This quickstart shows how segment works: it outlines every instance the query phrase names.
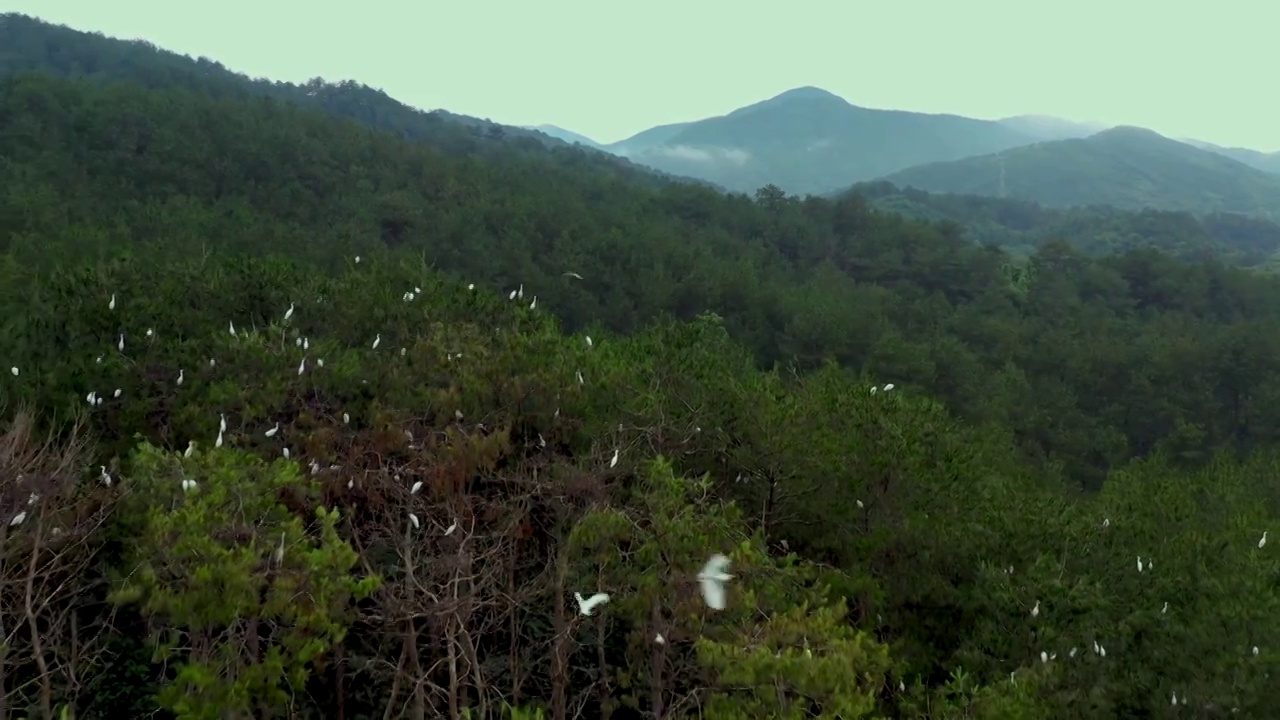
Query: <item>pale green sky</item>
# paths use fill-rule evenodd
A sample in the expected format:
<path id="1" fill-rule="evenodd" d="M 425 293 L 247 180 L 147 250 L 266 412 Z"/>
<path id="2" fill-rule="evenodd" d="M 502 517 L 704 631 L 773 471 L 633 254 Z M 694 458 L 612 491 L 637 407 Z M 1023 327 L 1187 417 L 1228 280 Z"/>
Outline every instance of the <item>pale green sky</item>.
<path id="1" fill-rule="evenodd" d="M 297 82 L 314 76 L 359 80 L 423 110 L 440 108 L 510 124 L 555 124 L 608 143 L 655 125 L 714 116 L 802 85 L 827 89 L 857 105 L 992 118 L 1028 113 L 1147 127 L 1167 135 L 1270 151 L 1280 150 L 1280 104 L 1274 93 L 1280 61 L 1280 7 L 1261 0 L 1040 0 L 794 0 L 790 1 L 652 0 L 628 4 L 581 0 L 493 0 L 469 2 L 367 0 L 329 5 L 311 0 L 206 0 L 0 0 L 0 7 L 111 36 L 147 39 L 168 50 L 214 58 L 237 72 Z"/>

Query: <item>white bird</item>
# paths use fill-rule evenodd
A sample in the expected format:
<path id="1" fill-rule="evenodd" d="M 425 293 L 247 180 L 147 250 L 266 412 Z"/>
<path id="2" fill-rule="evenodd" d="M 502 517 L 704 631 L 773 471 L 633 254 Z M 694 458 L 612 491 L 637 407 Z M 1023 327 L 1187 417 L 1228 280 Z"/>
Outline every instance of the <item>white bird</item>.
<path id="1" fill-rule="evenodd" d="M 1260 550 L 1265 547 L 1267 540 L 1267 531 L 1264 532 L 1261 538 L 1258 542 L 1257 546 Z"/>
<path id="2" fill-rule="evenodd" d="M 19 368 L 17 366 L 13 366 L 10 370 L 12 375 L 16 377 L 19 376 L 20 372 Z"/>
<path id="3" fill-rule="evenodd" d="M 1103 525 L 1104 529 L 1105 528 L 1109 527 L 1110 523 L 1110 522 L 1109 518 L 1104 518 Z"/>
<path id="4" fill-rule="evenodd" d="M 514 301 L 516 296 L 516 291 L 512 290 L 509 295 L 509 301 Z"/>
<path id="5" fill-rule="evenodd" d="M 580 371 L 576 371 L 576 378 L 580 385 L 585 384 L 584 377 Z"/>
<path id="6" fill-rule="evenodd" d="M 117 387 L 114 391 L 113 396 L 114 398 L 118 398 L 120 397 L 122 393 L 122 389 Z"/>
<path id="7" fill-rule="evenodd" d="M 566 271 L 561 275 L 565 277 L 570 277 L 581 280 L 584 278 L 581 275 L 575 272 L 571 271 Z"/>
<path id="8" fill-rule="evenodd" d="M 1032 618 L 1038 617 L 1040 610 L 1040 602 L 1037 600 L 1035 604 L 1030 613 Z"/>
<path id="9" fill-rule="evenodd" d="M 116 305 L 116 297 L 114 293 L 110 297 L 109 305 L 108 306 L 109 310 L 114 310 Z"/>
<path id="10" fill-rule="evenodd" d="M 233 321 L 229 321 L 229 332 L 233 337 L 237 334 L 236 333 Z"/>
<path id="11" fill-rule="evenodd" d="M 619 450 L 616 448 L 614 453 L 609 464 L 609 468 L 614 468 L 617 464 L 619 460 Z"/>
<path id="12" fill-rule="evenodd" d="M 1167 601 L 1163 603 L 1163 608 L 1162 606 L 1161 614 L 1166 614 L 1169 606 L 1169 604 Z"/>
<path id="13" fill-rule="evenodd" d="M 190 440 L 188 446 L 184 453 L 184 457 L 188 458 L 192 456 L 195 448 L 195 440 Z"/>
<path id="14" fill-rule="evenodd" d="M 718 610 L 725 609 L 725 591 L 724 584 L 734 576 L 726 573 L 731 561 L 724 555 L 717 553 L 710 558 L 696 577 L 700 584 L 704 600 L 710 608 Z"/>
<path id="15" fill-rule="evenodd" d="M 472 284 L 468 284 L 467 288 L 469 291 L 473 291 L 475 287 L 474 283 L 470 283 Z"/>
<path id="16" fill-rule="evenodd" d="M 658 632 L 655 636 L 655 642 L 660 645 L 665 644 L 665 640 L 663 636 Z"/>
<path id="17" fill-rule="evenodd" d="M 282 447 L 282 455 L 285 459 L 289 459 L 290 457 L 290 451 L 288 447 L 284 447 L 283 449 Z"/>
<path id="18" fill-rule="evenodd" d="M 344 424 L 348 424 L 350 419 L 349 414 L 345 412 L 343 414 L 343 422 Z"/>
<path id="19" fill-rule="evenodd" d="M 584 598 L 581 593 L 575 591 L 574 596 L 578 604 L 580 613 L 584 616 L 590 616 L 596 607 L 608 602 L 611 597 L 606 593 L 597 593 L 589 598 Z"/>
<path id="20" fill-rule="evenodd" d="M 100 480 L 105 486 L 110 487 L 112 483 L 112 479 L 109 473 L 106 470 L 104 465 L 100 465 Z"/>
<path id="21" fill-rule="evenodd" d="M 884 386 L 884 391 L 887 392 L 892 390 L 896 387 L 893 383 L 889 383 Z"/>
<path id="22" fill-rule="evenodd" d="M 535 295 L 530 305 L 529 304 L 529 309 L 532 310 L 536 309 L 537 300 L 537 296 Z"/>
<path id="23" fill-rule="evenodd" d="M 1178 700 L 1177 696 L 1176 691 L 1172 693 L 1171 699 L 1171 703 L 1172 705 L 1176 705 L 1178 704 Z"/>
<path id="24" fill-rule="evenodd" d="M 264 432 L 264 436 L 269 438 L 274 437 L 278 432 L 280 428 L 280 423 L 277 421 L 274 426 L 274 427 Z"/>
<path id="25" fill-rule="evenodd" d="M 1137 569 L 1140 574 L 1143 570 L 1143 565 L 1142 558 L 1139 556 L 1137 559 Z"/>
<path id="26" fill-rule="evenodd" d="M 586 345 L 589 347 L 593 347 L 593 341 L 591 337 L 592 336 L 586 335 L 585 338 Z"/>
<path id="27" fill-rule="evenodd" d="M 118 351 L 123 352 L 124 350 L 124 335 L 120 333 L 117 345 Z"/>
<path id="28" fill-rule="evenodd" d="M 219 431 L 215 441 L 215 448 L 219 448 L 222 447 L 224 441 L 223 432 Z"/>
<path id="29" fill-rule="evenodd" d="M 176 385 L 182 385 L 184 380 L 184 370 L 180 368 L 180 371 L 176 381 Z"/>
<path id="30" fill-rule="evenodd" d="M 1040 656 L 1042 663 L 1047 663 L 1049 658 L 1047 652 L 1045 651 L 1041 651 Z"/>
<path id="31" fill-rule="evenodd" d="M 1259 650 L 1258 645 L 1257 647 L 1256 645 L 1252 647 L 1252 653 L 1254 656 L 1258 656 L 1260 651 Z"/>
<path id="32" fill-rule="evenodd" d="M 456 529 L 458 524 L 456 520 L 444 531 L 444 536 L 448 536 L 452 534 Z"/>
<path id="33" fill-rule="evenodd" d="M 183 479 L 181 483 L 181 487 L 184 492 L 189 492 L 197 488 L 197 481 L 193 479 Z"/>
<path id="34" fill-rule="evenodd" d="M 12 527 L 21 524 L 25 519 L 27 512 L 24 510 L 18 513 L 10 520 L 9 525 Z"/>
<path id="35" fill-rule="evenodd" d="M 411 488 L 411 495 L 417 494 L 420 490 L 423 484 L 423 481 L 416 481 Z"/>
<path id="36" fill-rule="evenodd" d="M 288 322 L 292 316 L 295 308 L 294 303 L 291 303 L 284 316 L 284 321 Z"/>
<path id="37" fill-rule="evenodd" d="M 380 344 L 381 340 L 380 334 L 377 334 L 374 341 L 372 345 L 372 349 L 377 349 Z"/>
<path id="38" fill-rule="evenodd" d="M 225 432 L 227 426 L 226 422 L 225 415 L 220 413 L 220 417 L 219 432 Z"/>
<path id="39" fill-rule="evenodd" d="M 420 527 L 420 523 L 419 519 L 412 511 L 409 515 L 409 519 L 413 527 L 416 529 Z"/>
<path id="40" fill-rule="evenodd" d="M 518 288 L 517 292 L 516 297 L 523 300 L 524 295 L 523 288 L 523 284 L 521 283 Z"/>
<path id="41" fill-rule="evenodd" d="M 298 368 L 298 375 L 301 376 L 305 371 L 305 367 L 306 359 L 307 358 L 303 357 Z"/>
<path id="42" fill-rule="evenodd" d="M 285 533 L 282 531 L 281 536 L 280 543 L 273 553 L 273 559 L 276 564 L 280 564 L 282 562 L 285 548 Z"/>

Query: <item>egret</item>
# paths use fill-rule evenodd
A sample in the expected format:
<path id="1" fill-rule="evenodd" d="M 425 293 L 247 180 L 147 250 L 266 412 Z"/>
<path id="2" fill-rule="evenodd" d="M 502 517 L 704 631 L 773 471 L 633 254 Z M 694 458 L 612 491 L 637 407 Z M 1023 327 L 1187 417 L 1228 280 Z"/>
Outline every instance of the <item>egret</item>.
<path id="1" fill-rule="evenodd" d="M 658 632 L 655 636 L 655 642 L 660 645 L 664 645 L 665 641 L 664 637 Z"/>
<path id="2" fill-rule="evenodd" d="M 1252 647 L 1252 653 L 1254 656 L 1258 656 L 1260 651 L 1259 650 L 1258 645 L 1257 647 L 1256 645 Z"/>
<path id="3" fill-rule="evenodd" d="M 1257 548 L 1261 549 L 1265 547 L 1267 540 L 1267 531 L 1265 531 L 1257 544 Z"/>
<path id="4" fill-rule="evenodd" d="M 306 358 L 303 357 L 298 368 L 298 375 L 301 376 L 305 371 Z"/>
<path id="5" fill-rule="evenodd" d="M 1040 610 L 1040 601 L 1037 600 L 1035 604 L 1030 613 L 1032 618 L 1038 617 Z"/>
<path id="6" fill-rule="evenodd" d="M 124 335 L 120 333 L 117 345 L 119 353 L 124 351 Z"/>
<path id="7" fill-rule="evenodd" d="M 181 487 L 184 492 L 189 492 L 195 490 L 197 487 L 197 481 L 193 479 L 183 479 L 181 482 Z"/>
<path id="8" fill-rule="evenodd" d="M 619 460 L 619 450 L 616 448 L 614 453 L 609 464 L 609 468 L 615 468 Z"/>
<path id="9" fill-rule="evenodd" d="M 606 593 L 597 593 L 589 598 L 584 598 L 581 593 L 575 591 L 574 596 L 578 604 L 580 613 L 584 616 L 590 616 L 596 607 L 608 602 L 611 597 Z"/>
<path id="10" fill-rule="evenodd" d="M 1143 570 L 1143 565 L 1142 558 L 1139 556 L 1137 559 L 1137 569 L 1140 574 Z"/>
<path id="11" fill-rule="evenodd" d="M 289 307 L 286 312 L 284 316 L 284 322 L 288 322 L 291 318 L 294 312 L 295 308 L 294 303 L 291 302 Z"/>
<path id="12" fill-rule="evenodd" d="M 215 441 L 215 448 L 219 448 L 222 447 L 224 439 L 222 431 L 219 431 Z"/>
<path id="13" fill-rule="evenodd" d="M 13 366 L 10 370 L 11 374 L 16 377 L 19 376 L 20 372 L 19 368 L 17 366 Z"/>
<path id="14" fill-rule="evenodd" d="M 350 419 L 349 414 L 345 412 L 343 414 L 343 422 L 344 424 L 348 424 Z"/>
<path id="15" fill-rule="evenodd" d="M 580 371 L 576 371 L 576 379 L 580 385 L 586 384 L 584 378 Z"/>
<path id="16" fill-rule="evenodd" d="M 418 481 L 413 484 L 411 491 L 411 495 L 417 494 L 420 490 L 423 484 L 423 481 Z"/>
<path id="17" fill-rule="evenodd" d="M 420 523 L 419 519 L 412 511 L 409 515 L 409 519 L 414 529 L 420 528 Z"/>
<path id="18" fill-rule="evenodd" d="M 381 340 L 380 334 L 377 334 L 374 341 L 372 345 L 372 349 L 377 349 L 380 344 Z"/>
<path id="19" fill-rule="evenodd" d="M 467 289 L 470 291 L 474 291 L 475 286 L 474 283 L 470 283 L 472 284 L 468 284 Z"/>
<path id="20" fill-rule="evenodd" d="M 279 546 L 275 550 L 273 553 L 273 559 L 276 564 L 280 564 L 282 562 L 285 548 L 285 533 L 282 532 Z"/>
<path id="21" fill-rule="evenodd" d="M 592 336 L 586 335 L 585 338 L 586 345 L 589 347 L 593 347 L 593 341 L 591 337 Z"/>
<path id="22" fill-rule="evenodd" d="M 109 310 L 114 310 L 116 306 L 116 295 L 113 293 L 110 298 L 108 306 Z"/>
<path id="23" fill-rule="evenodd" d="M 518 288 L 517 292 L 516 297 L 522 300 L 524 296 L 523 288 L 523 284 L 521 283 Z"/>
<path id="24" fill-rule="evenodd" d="M 282 455 L 285 459 L 289 459 L 290 457 L 290 451 L 288 447 L 284 447 L 283 449 L 282 447 Z"/>
<path id="25" fill-rule="evenodd" d="M 895 388 L 895 385 L 892 383 L 888 383 L 883 388 L 885 392 L 889 392 Z"/>
<path id="26" fill-rule="evenodd" d="M 444 536 L 448 536 L 452 534 L 456 529 L 458 524 L 456 520 L 444 531 Z"/>
<path id="27" fill-rule="evenodd" d="M 1042 663 L 1047 663 L 1049 658 L 1047 652 L 1045 651 L 1041 651 L 1040 656 Z"/>
<path id="28" fill-rule="evenodd" d="M 1166 614 L 1169 606 L 1169 604 L 1167 601 L 1163 603 L 1163 608 L 1162 606 L 1161 614 Z"/>
<path id="29" fill-rule="evenodd" d="M 730 564 L 731 560 L 722 554 L 716 553 L 710 558 L 696 577 L 700 583 L 704 600 L 710 608 L 718 610 L 725 609 L 725 594 L 724 583 L 734 577 L 726 572 Z"/>
<path id="30" fill-rule="evenodd" d="M 225 432 L 227 426 L 225 416 L 225 414 L 220 413 L 220 417 L 219 432 Z"/>
<path id="31" fill-rule="evenodd" d="M 576 272 L 571 271 L 567 271 L 563 273 L 562 272 L 562 276 L 567 277 L 571 277 L 580 280 L 584 279 L 581 275 Z"/>
<path id="32" fill-rule="evenodd" d="M 184 453 L 184 457 L 188 458 L 192 456 L 196 444 L 194 440 L 190 440 L 188 446 Z"/>
<path id="33" fill-rule="evenodd" d="M 264 436 L 269 438 L 274 437 L 278 432 L 280 428 L 280 423 L 277 421 L 274 426 L 274 427 L 264 432 Z"/>
<path id="34" fill-rule="evenodd" d="M 16 526 L 22 523 L 25 519 L 27 512 L 24 510 L 18 513 L 10 520 L 9 524 L 11 527 Z"/>
<path id="35" fill-rule="evenodd" d="M 184 381 L 184 370 L 180 368 L 180 371 L 176 381 L 176 385 L 182 385 Z"/>
<path id="36" fill-rule="evenodd" d="M 106 470 L 104 465 L 100 465 L 100 480 L 105 486 L 110 487 L 112 483 L 112 479 L 109 473 Z"/>
<path id="37" fill-rule="evenodd" d="M 115 398 L 119 398 L 120 397 L 122 393 L 122 389 L 120 388 L 116 388 L 113 393 L 113 397 Z"/>
<path id="38" fill-rule="evenodd" d="M 516 296 L 516 292 L 514 289 L 509 295 L 509 301 L 514 301 Z"/>
<path id="39" fill-rule="evenodd" d="M 229 321 L 229 332 L 233 337 L 236 336 L 236 332 L 233 321 Z"/>

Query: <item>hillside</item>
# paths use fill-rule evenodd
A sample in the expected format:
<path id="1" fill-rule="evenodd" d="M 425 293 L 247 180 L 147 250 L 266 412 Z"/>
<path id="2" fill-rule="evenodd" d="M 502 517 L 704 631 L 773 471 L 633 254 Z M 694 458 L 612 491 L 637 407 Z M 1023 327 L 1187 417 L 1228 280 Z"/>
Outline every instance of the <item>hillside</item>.
<path id="1" fill-rule="evenodd" d="M 1223 155 L 1260 170 L 1275 174 L 1280 174 L 1280 152 L 1265 153 L 1250 149 L 1235 147 L 1224 147 L 1210 143 L 1190 139 L 1182 141 L 1196 147 Z"/>
<path id="2" fill-rule="evenodd" d="M 535 130 L 542 133 L 570 144 L 580 144 L 598 150 L 603 150 L 603 146 L 587 137 L 554 125 L 545 124 L 541 125 L 528 127 L 525 129 Z"/>
<path id="3" fill-rule="evenodd" d="M 0 468 L 0 626 L 5 632 L 0 711 L 43 718 L 244 717 L 736 720 L 770 715 L 905 720 L 1164 717 L 1176 695 L 1185 714 L 1267 717 L 1280 664 L 1280 576 L 1274 482 L 1280 436 L 1280 280 L 1215 261 L 1185 262 L 1146 246 L 1099 258 L 1052 239 L 1023 259 L 969 241 L 956 221 L 925 222 L 874 209 L 866 195 L 799 199 L 769 187 L 751 197 L 621 172 L 581 151 L 546 153 L 496 139 L 483 154 L 447 151 L 304 104 L 214 88 L 195 77 L 149 84 L 157 69 L 141 63 L 136 83 L 30 73 L 0 78 Z M 710 607 L 696 576 L 714 552 L 731 558 L 724 608 Z M 1170 222 L 1168 216 L 1117 212 L 1117 228 Z M 612 596 L 586 616 L 574 594 Z M 922 208 L 966 201 L 901 193 Z M 999 204 L 972 209 L 974 219 L 1026 207 Z"/>
<path id="4" fill-rule="evenodd" d="M 751 192 L 770 183 L 792 194 L 819 194 L 922 163 L 968 157 L 1026 144 L 1034 139 L 999 123 L 959 117 L 861 108 L 818 88 L 799 88 L 719 117 L 653 129 L 605 148 L 637 162 L 674 174 L 702 178 L 734 191 Z"/>
<path id="5" fill-rule="evenodd" d="M 505 125 L 440 110 L 425 112 L 402 104 L 381 91 L 350 80 L 329 83 L 319 77 L 301 85 L 251 78 L 227 69 L 210 58 L 195 59 L 159 48 L 146 42 L 120 40 L 44 22 L 25 15 L 12 13 L 0 16 L 0 77 L 33 71 L 99 83 L 126 81 L 154 88 L 180 87 L 194 88 L 216 97 L 264 97 L 323 110 L 329 114 L 426 144 L 440 152 L 486 158 L 497 163 L 518 156 L 549 158 L 570 166 L 589 163 L 638 182 L 662 182 L 674 180 L 707 184 L 694 178 L 678 178 L 588 146 L 582 149 L 548 133 Z"/>
<path id="6" fill-rule="evenodd" d="M 1104 125 L 1099 123 L 1084 123 L 1043 115 L 1020 115 L 1001 119 L 998 122 L 1038 141 L 1045 141 L 1087 137 L 1108 128 Z"/>
<path id="7" fill-rule="evenodd" d="M 1139 128 L 1118 127 L 1084 138 L 1039 143 L 998 153 L 949 162 L 923 165 L 885 176 L 886 181 L 931 192 L 994 196 L 1030 200 L 1054 207 L 1106 205 L 1135 210 L 1146 208 L 1187 211 L 1198 214 L 1235 213 L 1280 220 L 1280 178 L 1213 152 L 1203 150 Z"/>
<path id="8" fill-rule="evenodd" d="M 875 208 L 930 222 L 950 221 L 964 226 L 965 237 L 979 244 L 993 244 L 1015 254 L 1029 254 L 1050 241 L 1064 240 L 1087 255 L 1100 256 L 1152 248 L 1180 258 L 1196 260 L 1212 257 L 1253 267 L 1270 261 L 1280 249 L 1280 226 L 1276 222 L 1240 215 L 1219 213 L 1198 217 L 1186 212 L 1153 210 L 1127 211 L 1108 206 L 1086 206 L 1070 208 L 1049 208 L 1030 201 L 970 195 L 933 194 L 880 181 L 856 185 L 848 191 L 865 197 Z"/>

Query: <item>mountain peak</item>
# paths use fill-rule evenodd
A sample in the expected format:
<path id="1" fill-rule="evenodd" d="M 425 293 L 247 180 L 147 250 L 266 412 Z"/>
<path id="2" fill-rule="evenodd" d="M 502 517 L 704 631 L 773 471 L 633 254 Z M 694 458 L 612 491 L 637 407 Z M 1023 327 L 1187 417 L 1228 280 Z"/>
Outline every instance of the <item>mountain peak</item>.
<path id="1" fill-rule="evenodd" d="M 772 98 L 768 102 L 787 100 L 835 100 L 845 103 L 844 99 L 835 94 L 817 87 L 811 86 L 804 86 L 786 91 Z"/>

